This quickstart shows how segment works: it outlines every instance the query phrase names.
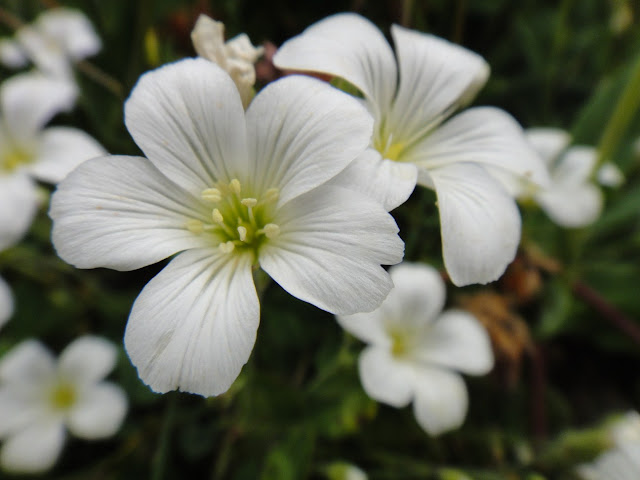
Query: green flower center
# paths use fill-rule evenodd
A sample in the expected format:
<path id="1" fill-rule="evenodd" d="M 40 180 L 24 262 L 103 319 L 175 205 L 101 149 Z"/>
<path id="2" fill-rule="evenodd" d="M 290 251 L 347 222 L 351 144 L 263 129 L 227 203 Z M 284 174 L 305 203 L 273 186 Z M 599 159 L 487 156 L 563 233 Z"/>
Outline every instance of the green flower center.
<path id="1" fill-rule="evenodd" d="M 0 155 L 0 170 L 7 172 L 11 172 L 17 169 L 19 166 L 31 163 L 33 161 L 34 157 L 32 153 L 22 149 L 18 148 L 14 148 L 7 151 Z"/>
<path id="2" fill-rule="evenodd" d="M 77 398 L 77 394 L 75 390 L 72 385 L 65 383 L 61 383 L 54 387 L 51 393 L 50 400 L 55 409 L 60 410 L 65 410 L 73 406 Z"/>
<path id="3" fill-rule="evenodd" d="M 407 354 L 410 349 L 410 338 L 407 332 L 397 330 L 393 330 L 388 332 L 391 339 L 391 352 L 394 357 L 401 357 Z"/>
<path id="4" fill-rule="evenodd" d="M 280 227 L 272 221 L 276 204 L 279 197 L 279 192 L 277 188 L 268 189 L 261 198 L 245 195 L 239 180 L 233 179 L 227 184 L 223 182 L 217 182 L 213 187 L 205 189 L 201 193 L 202 200 L 212 207 L 209 223 L 194 219 L 188 222 L 187 229 L 197 235 L 207 232 L 212 232 L 219 241 L 218 248 L 225 253 L 230 253 L 237 249 L 249 249 L 257 251 L 266 240 L 275 238 L 280 234 Z"/>
<path id="5" fill-rule="evenodd" d="M 406 147 L 405 143 L 396 141 L 395 143 L 393 140 L 393 134 L 386 134 L 380 129 L 373 142 L 373 147 L 381 154 L 383 158 L 395 161 L 402 161 L 401 157 Z"/>

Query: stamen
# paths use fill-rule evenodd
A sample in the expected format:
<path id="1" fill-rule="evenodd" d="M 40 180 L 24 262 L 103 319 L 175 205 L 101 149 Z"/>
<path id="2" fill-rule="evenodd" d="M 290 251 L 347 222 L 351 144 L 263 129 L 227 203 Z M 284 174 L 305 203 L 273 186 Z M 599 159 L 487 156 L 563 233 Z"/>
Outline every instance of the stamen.
<path id="1" fill-rule="evenodd" d="M 245 198 L 241 200 L 241 204 L 247 207 L 251 208 L 256 206 L 258 202 L 257 199 L 253 198 Z"/>
<path id="2" fill-rule="evenodd" d="M 226 241 L 228 242 L 223 242 L 218 245 L 219 250 L 223 253 L 227 254 L 232 252 L 235 248 L 233 241 Z"/>
<path id="3" fill-rule="evenodd" d="M 222 194 L 220 190 L 216 188 L 209 188 L 204 190 L 201 194 L 201 198 L 207 202 L 216 203 L 220 202 L 222 198 Z"/>
<path id="4" fill-rule="evenodd" d="M 238 179 L 232 179 L 229 184 L 229 187 L 232 192 L 236 194 L 240 194 L 241 192 L 241 185 Z"/>
<path id="5" fill-rule="evenodd" d="M 245 242 L 247 237 L 247 229 L 243 226 L 238 226 L 237 229 L 239 236 L 240 240 L 243 242 Z"/>
<path id="6" fill-rule="evenodd" d="M 277 188 L 270 188 L 265 192 L 264 201 L 269 202 L 274 202 L 278 200 L 279 198 L 279 189 Z"/>
<path id="7" fill-rule="evenodd" d="M 267 223 L 262 230 L 263 230 L 266 237 L 270 239 L 277 237 L 280 233 L 280 229 L 278 225 L 271 223 Z"/>
<path id="8" fill-rule="evenodd" d="M 191 232 L 197 235 L 201 234 L 204 230 L 204 226 L 203 222 L 200 221 L 195 219 L 192 219 L 187 222 L 186 228 Z"/>
<path id="9" fill-rule="evenodd" d="M 223 224 L 224 222 L 224 218 L 219 209 L 215 208 L 212 212 L 212 218 L 215 223 L 219 224 Z"/>

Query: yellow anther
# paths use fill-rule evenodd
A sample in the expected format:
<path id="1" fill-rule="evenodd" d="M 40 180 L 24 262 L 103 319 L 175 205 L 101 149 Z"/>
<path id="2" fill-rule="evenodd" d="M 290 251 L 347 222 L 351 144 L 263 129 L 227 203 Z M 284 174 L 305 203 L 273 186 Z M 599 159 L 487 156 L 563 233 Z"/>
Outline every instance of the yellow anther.
<path id="1" fill-rule="evenodd" d="M 215 223 L 220 224 L 224 223 L 224 218 L 219 209 L 215 208 L 212 212 L 212 218 Z"/>
<path id="2" fill-rule="evenodd" d="M 404 148 L 405 148 L 404 144 L 400 143 L 392 143 L 388 148 L 384 154 L 385 158 L 390 160 L 397 161 L 403 152 Z"/>
<path id="3" fill-rule="evenodd" d="M 271 239 L 277 237 L 280 233 L 280 229 L 278 225 L 271 223 L 269 223 L 264 226 L 263 230 L 266 237 Z"/>
<path id="4" fill-rule="evenodd" d="M 247 237 L 247 229 L 243 226 L 238 226 L 237 229 L 239 235 L 239 239 L 243 242 L 245 242 Z"/>
<path id="5" fill-rule="evenodd" d="M 232 192 L 236 194 L 240 194 L 241 190 L 241 185 L 238 179 L 232 179 L 229 184 L 229 187 Z"/>
<path id="6" fill-rule="evenodd" d="M 218 247 L 221 252 L 226 254 L 230 253 L 234 250 L 235 246 L 235 244 L 231 241 L 226 241 L 228 242 L 224 242 L 220 243 Z"/>
<path id="7" fill-rule="evenodd" d="M 278 188 L 269 188 L 265 193 L 264 197 L 265 201 L 272 202 L 277 201 L 279 198 L 279 193 L 280 193 Z"/>
<path id="8" fill-rule="evenodd" d="M 186 228 L 191 232 L 197 235 L 202 233 L 204 229 L 204 225 L 201 221 L 194 219 L 187 221 L 187 223 Z"/>
<path id="9" fill-rule="evenodd" d="M 257 199 L 253 198 L 245 198 L 241 200 L 241 204 L 247 207 L 251 208 L 256 206 L 258 202 Z"/>
<path id="10" fill-rule="evenodd" d="M 204 190 L 201 194 L 201 198 L 206 201 L 208 202 L 215 203 L 219 202 L 222 198 L 222 195 L 219 189 L 215 188 L 209 188 Z"/>

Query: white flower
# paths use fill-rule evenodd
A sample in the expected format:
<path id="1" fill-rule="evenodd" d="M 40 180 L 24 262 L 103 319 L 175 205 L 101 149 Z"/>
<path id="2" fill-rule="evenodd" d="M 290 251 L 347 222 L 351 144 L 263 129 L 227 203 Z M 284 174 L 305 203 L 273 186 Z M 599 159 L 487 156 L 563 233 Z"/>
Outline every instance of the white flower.
<path id="1" fill-rule="evenodd" d="M 382 200 L 390 211 L 409 197 L 416 183 L 435 190 L 440 214 L 444 262 L 453 282 L 459 286 L 474 283 L 485 283 L 497 279 L 514 257 L 520 239 L 520 216 L 509 190 L 516 177 L 543 184 L 547 181 L 544 167 L 525 141 L 520 127 L 512 117 L 502 110 L 488 107 L 472 108 L 448 120 L 454 111 L 471 101 L 489 77 L 489 67 L 479 55 L 444 40 L 395 25 L 390 29 L 396 48 L 396 57 L 381 32 L 369 21 L 355 14 L 337 14 L 317 23 L 283 45 L 274 56 L 274 63 L 280 68 L 327 73 L 347 80 L 364 94 L 364 101 L 376 121 L 372 146 L 339 180 L 358 184 L 364 192 Z"/>
<path id="2" fill-rule="evenodd" d="M 579 466 L 577 470 L 580 477 L 586 480 L 637 480 L 640 476 L 640 414 L 634 411 L 626 414 L 611 426 L 610 433 L 614 447 L 601 454 L 591 463 Z"/>
<path id="3" fill-rule="evenodd" d="M 71 108 L 75 100 L 75 91 L 67 82 L 46 77 L 38 73 L 27 73 L 12 77 L 0 85 L 0 251 L 19 240 L 29 228 L 38 206 L 38 200 L 35 179 L 56 184 L 71 170 L 81 162 L 89 158 L 106 154 L 105 150 L 91 137 L 78 129 L 66 127 L 51 127 L 44 130 L 44 125 L 57 113 Z"/>
<path id="4" fill-rule="evenodd" d="M 194 47 L 198 55 L 217 64 L 229 74 L 239 90 L 243 105 L 246 109 L 252 98 L 254 85 L 256 80 L 254 64 L 264 52 L 264 47 L 254 47 L 246 34 L 241 34 L 224 43 L 224 24 L 214 20 L 201 13 L 191 34 Z"/>
<path id="5" fill-rule="evenodd" d="M 382 265 L 400 262 L 404 250 L 394 220 L 377 202 L 349 189 L 324 185 L 368 146 L 373 121 L 355 100 L 317 80 L 293 76 L 270 84 L 254 99 L 245 114 L 237 89 L 228 75 L 215 64 L 203 59 L 186 59 L 148 73 L 141 78 L 125 105 L 125 125 L 147 158 L 114 156 L 88 161 L 69 175 L 53 196 L 50 214 L 54 220 L 53 241 L 60 257 L 80 268 L 106 267 L 121 270 L 137 269 L 180 252 L 143 290 L 132 308 L 125 335 L 125 347 L 142 380 L 158 392 L 177 389 L 210 396 L 226 392 L 250 356 L 259 322 L 259 305 L 251 270 L 258 265 L 292 295 L 328 311 L 347 314 L 377 308 L 393 285 Z"/>
<path id="6" fill-rule="evenodd" d="M 99 337 L 84 336 L 72 341 L 61 354 L 57 363 L 49 351 L 41 344 L 34 340 L 25 341 L 6 354 L 0 361 L 0 437 L 4 442 L 0 451 L 0 464 L 3 469 L 18 473 L 35 473 L 50 469 L 58 458 L 64 445 L 67 429 L 76 437 L 89 440 L 106 438 L 116 434 L 127 411 L 127 399 L 122 389 L 113 383 L 102 381 L 113 368 L 116 360 L 116 349 L 111 343 Z"/>
<path id="7" fill-rule="evenodd" d="M 0 276 L 0 328 L 9 320 L 13 313 L 14 306 L 12 293 L 9 287 L 5 281 Z"/>
<path id="8" fill-rule="evenodd" d="M 368 480 L 367 474 L 361 469 L 355 465 L 345 462 L 334 462 L 328 466 L 326 471 L 328 480 Z"/>
<path id="9" fill-rule="evenodd" d="M 45 74 L 67 79 L 72 78 L 72 64 L 90 56 L 97 54 L 101 48 L 101 42 L 89 20 L 82 12 L 68 8 L 55 8 L 41 13 L 34 22 L 19 29 L 15 35 L 15 40 L 4 39 L 0 47 L 0 62 L 10 68 L 19 68 L 31 61 Z"/>
<path id="10" fill-rule="evenodd" d="M 360 339 L 370 344 L 359 357 L 359 372 L 364 391 L 374 399 L 398 408 L 404 407 L 412 401 L 416 419 L 425 431 L 433 436 L 458 427 L 464 422 L 468 403 L 467 391 L 462 377 L 451 369 L 474 375 L 486 374 L 493 366 L 493 356 L 488 334 L 477 320 L 469 313 L 459 310 L 449 310 L 442 313 L 446 293 L 444 283 L 436 270 L 427 265 L 404 263 L 389 270 L 395 287 L 377 311 L 348 316 L 338 316 L 337 320 L 343 328 Z"/>
<path id="11" fill-rule="evenodd" d="M 552 182 L 547 188 L 539 189 L 523 188 L 520 195 L 523 199 L 531 198 L 540 205 L 553 222 L 564 227 L 573 228 L 585 226 L 595 221 L 600 215 L 603 204 L 603 196 L 599 187 L 592 182 L 598 153 L 594 148 L 586 146 L 574 146 L 567 148 L 570 142 L 570 135 L 562 130 L 551 128 L 533 128 L 526 131 L 527 138 L 548 166 Z M 619 186 L 624 179 L 619 169 L 611 163 L 606 163 L 595 174 L 600 184 L 608 186 Z"/>

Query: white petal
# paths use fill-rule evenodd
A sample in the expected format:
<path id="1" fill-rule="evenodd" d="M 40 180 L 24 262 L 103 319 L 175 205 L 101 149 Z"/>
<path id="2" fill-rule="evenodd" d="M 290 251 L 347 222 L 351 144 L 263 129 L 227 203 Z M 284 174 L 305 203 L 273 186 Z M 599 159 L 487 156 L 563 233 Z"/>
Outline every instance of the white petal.
<path id="1" fill-rule="evenodd" d="M 496 171 L 502 174 L 496 176 L 510 192 L 515 193 L 519 190 L 518 185 L 524 182 L 544 186 L 549 184 L 547 168 L 525 138 L 520 126 L 509 114 L 499 109 L 490 107 L 475 107 L 467 110 L 455 116 L 439 127 L 422 141 L 408 150 L 402 161 L 410 161 L 429 171 L 440 166 L 463 162 L 479 163 L 491 172 Z"/>
<path id="2" fill-rule="evenodd" d="M 217 395 L 226 391 L 237 377 L 248 359 L 254 344 L 259 321 L 259 304 L 251 273 L 251 258 L 247 255 L 221 254 L 213 250 L 190 250 L 179 255 L 144 288 L 133 306 L 125 334 L 125 347 L 142 380 L 155 391 L 162 393 L 176 389 L 206 396 Z"/>
<path id="3" fill-rule="evenodd" d="M 252 102 L 247 112 L 247 130 L 250 143 L 250 182 L 259 193 L 271 188 L 280 188 L 280 205 L 324 183 L 342 170 L 368 147 L 371 137 L 374 121 L 364 107 L 356 100 L 321 81 L 303 76 L 290 76 L 268 85 Z"/>
<path id="4" fill-rule="evenodd" d="M 602 193 L 599 188 L 589 183 L 579 185 L 568 185 L 560 184 L 550 189 L 539 192 L 534 198 L 554 223 L 567 228 L 578 228 L 591 224 L 599 217 L 602 210 L 603 202 Z"/>
<path id="5" fill-rule="evenodd" d="M 13 40 L 7 39 L 2 39 L 0 42 L 0 63 L 1 63 L 8 68 L 15 69 L 21 68 L 27 65 L 28 59 L 26 56 L 19 43 Z"/>
<path id="6" fill-rule="evenodd" d="M 394 283 L 394 288 L 390 293 L 381 306 L 385 317 L 385 323 L 389 328 L 410 331 L 421 328 L 433 321 L 441 311 L 445 303 L 446 293 L 444 282 L 436 269 L 424 264 L 404 263 L 391 268 L 389 272 Z"/>
<path id="7" fill-rule="evenodd" d="M 386 330 L 384 322 L 384 312 L 381 307 L 370 312 L 363 313 L 359 313 L 352 315 L 337 315 L 336 319 L 340 326 L 355 337 L 363 341 L 376 346 L 389 349 L 391 348 L 391 340 Z"/>
<path id="8" fill-rule="evenodd" d="M 614 164 L 610 162 L 607 162 L 600 167 L 597 172 L 596 175 L 598 181 L 601 185 L 614 188 L 619 187 L 624 181 L 624 176 L 620 169 Z"/>
<path id="9" fill-rule="evenodd" d="M 568 132 L 560 129 L 552 128 L 530 128 L 525 131 L 526 138 L 540 155 L 541 159 L 548 165 L 551 166 L 564 150 L 567 148 L 571 141 L 571 137 Z"/>
<path id="10" fill-rule="evenodd" d="M 329 184 L 351 189 L 358 191 L 382 203 L 385 209 L 389 212 L 405 202 L 414 190 L 417 179 L 417 169 L 415 165 L 408 163 L 397 162 L 382 158 L 378 151 L 371 149 L 367 149 L 334 178 L 330 180 Z"/>
<path id="11" fill-rule="evenodd" d="M 116 385 L 109 382 L 102 382 L 83 391 L 76 403 L 71 409 L 68 415 L 67 422 L 68 427 L 72 434 L 80 438 L 89 440 L 105 438 L 112 436 L 119 430 L 127 411 L 128 402 L 124 391 Z"/>
<path id="12" fill-rule="evenodd" d="M 429 173 L 435 186 L 440 214 L 444 263 L 453 283 L 458 286 L 468 285 L 474 283 L 487 283 L 498 279 L 515 256 L 519 242 L 521 222 L 519 213 L 514 201 L 491 176 L 478 165 L 459 163 L 436 169 Z"/>
<path id="13" fill-rule="evenodd" d="M 25 383 L 19 384 L 12 382 L 0 387 L 0 439 L 5 438 L 16 432 L 24 429 L 31 424 L 40 420 L 48 414 L 46 400 L 42 395 L 43 390 L 36 386 Z"/>
<path id="14" fill-rule="evenodd" d="M 13 313 L 14 308 L 13 297 L 11 290 L 6 282 L 0 276 L 0 328 L 9 320 Z"/>
<path id="15" fill-rule="evenodd" d="M 403 256 L 403 243 L 397 235 L 398 230 L 394 220 L 378 203 L 350 190 L 328 186 L 321 186 L 281 207 L 276 214 L 276 222 L 280 228 L 280 235 L 263 246 L 259 258 L 261 267 L 288 292 L 297 297 L 329 312 L 344 315 L 373 310 L 381 303 L 393 285 L 387 273 L 380 265 L 397 264 Z"/>
<path id="16" fill-rule="evenodd" d="M 361 354 L 359 358 L 359 373 L 362 385 L 367 395 L 376 400 L 397 408 L 402 408 L 409 404 L 414 394 L 414 375 L 412 369 L 409 365 L 399 362 L 392 357 L 388 350 L 375 347 L 368 347 Z"/>
<path id="17" fill-rule="evenodd" d="M 100 381 L 109 374 L 115 365 L 117 354 L 117 349 L 112 343 L 103 338 L 90 335 L 86 335 L 76 339 L 66 347 L 60 355 L 58 363 L 58 373 L 62 376 L 75 382 L 86 383 L 94 383 Z"/>
<path id="18" fill-rule="evenodd" d="M 25 235 L 29 228 L 37 211 L 38 205 L 38 199 L 36 186 L 30 178 L 22 173 L 18 173 L 13 175 L 4 175 L 0 174 L 0 252 L 16 243 Z"/>
<path id="19" fill-rule="evenodd" d="M 381 113 L 388 111 L 396 89 L 397 67 L 391 48 L 380 30 L 373 24 L 361 16 L 350 13 L 343 13 L 328 17 L 307 28 L 302 34 L 287 41 L 278 50 L 273 59 L 275 65 L 280 68 L 289 70 L 321 72 L 341 77 L 360 89 L 370 101 L 379 119 Z"/>
<path id="20" fill-rule="evenodd" d="M 48 37 L 56 41 L 73 60 L 77 61 L 96 54 L 101 50 L 101 42 L 88 18 L 81 11 L 68 8 L 56 8 L 48 10 L 39 16 L 34 25 Z"/>
<path id="21" fill-rule="evenodd" d="M 54 127 L 44 130 L 40 143 L 40 147 L 37 162 L 29 166 L 29 171 L 40 180 L 54 184 L 60 182 L 64 177 L 81 163 L 89 159 L 106 155 L 106 150 L 94 139 L 83 131 L 74 128 L 64 127 Z"/>
<path id="22" fill-rule="evenodd" d="M 394 104 L 388 120 L 390 129 L 396 141 L 416 139 L 439 123 L 455 109 L 471 100 L 487 81 L 490 70 L 483 58 L 471 51 L 440 38 L 394 25 L 391 29 L 398 59 L 400 83 Z"/>
<path id="23" fill-rule="evenodd" d="M 159 68 L 144 75 L 138 81 L 125 105 L 125 123 L 135 141 L 152 163 L 170 179 L 187 190 L 198 194 L 219 179 L 227 182 L 247 171 L 246 134 L 244 112 L 237 88 L 226 72 L 211 62 L 200 58 L 182 60 Z"/>
<path id="24" fill-rule="evenodd" d="M 74 105 L 77 93 L 75 86 L 67 81 L 51 78 L 38 73 L 27 73 L 16 75 L 3 82 L 0 88 L 0 100 L 5 122 L 13 137 L 22 141 L 30 141 L 49 120 L 58 113 L 70 110 Z"/>
<path id="25" fill-rule="evenodd" d="M 6 439 L 0 451 L 0 464 L 3 469 L 15 473 L 39 473 L 51 469 L 61 453 L 65 438 L 65 431 L 62 422 L 52 420 L 34 424 L 22 431 Z"/>
<path id="26" fill-rule="evenodd" d="M 590 180 L 597 160 L 597 152 L 595 148 L 581 145 L 572 147 L 566 151 L 564 155 L 551 168 L 551 173 L 554 184 L 562 184 L 563 187 L 583 185 Z"/>
<path id="27" fill-rule="evenodd" d="M 470 314 L 461 310 L 449 310 L 442 314 L 420 340 L 419 351 L 415 353 L 421 361 L 455 369 L 468 374 L 482 375 L 488 373 L 493 366 L 493 354 L 490 339 L 484 327 Z"/>
<path id="28" fill-rule="evenodd" d="M 218 64 L 223 68 L 225 68 L 224 33 L 224 24 L 211 18 L 204 14 L 200 14 L 191 33 L 191 39 L 195 50 L 198 55 Z"/>
<path id="29" fill-rule="evenodd" d="M 80 268 L 93 268 L 101 266 L 121 270 L 131 270 L 157 262 L 181 250 L 207 244 L 210 240 L 207 235 L 196 235 L 185 228 L 189 219 L 206 219 L 198 208 L 199 202 L 165 177 L 146 159 L 138 157 L 111 156 L 90 160 L 82 164 L 61 182 L 51 201 L 50 215 L 54 222 L 52 238 L 58 254 L 66 261 Z"/>
<path id="30" fill-rule="evenodd" d="M 19 29 L 16 33 L 16 37 L 26 54 L 36 66 L 38 70 L 51 78 L 55 78 L 69 82 L 74 82 L 70 60 L 62 45 L 57 42 L 46 35 L 34 26 L 29 25 Z"/>
<path id="31" fill-rule="evenodd" d="M 0 359 L 0 381 L 4 382 L 33 383 L 43 383 L 54 376 L 55 362 L 53 357 L 49 351 L 39 342 L 34 340 L 26 340 L 17 345 Z"/>
<path id="32" fill-rule="evenodd" d="M 426 432 L 434 436 L 459 427 L 463 424 L 468 406 L 468 394 L 462 377 L 458 374 L 435 368 L 423 368 L 415 371 L 416 381 L 413 409 L 417 421 Z"/>

